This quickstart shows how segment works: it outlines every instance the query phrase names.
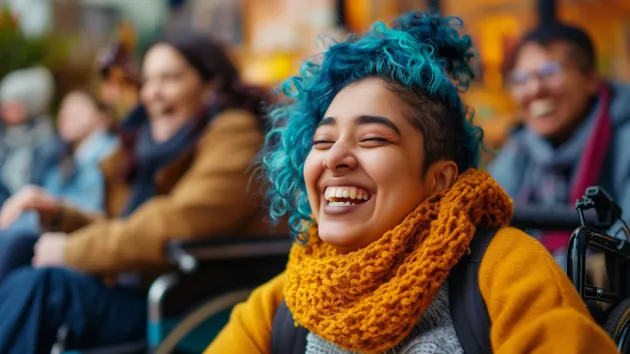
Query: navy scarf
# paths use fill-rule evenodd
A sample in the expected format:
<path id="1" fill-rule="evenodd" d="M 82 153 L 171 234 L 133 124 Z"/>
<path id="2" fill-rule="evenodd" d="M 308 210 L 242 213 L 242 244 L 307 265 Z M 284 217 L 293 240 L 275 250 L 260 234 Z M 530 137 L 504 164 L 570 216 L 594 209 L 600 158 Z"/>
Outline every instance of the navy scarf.
<path id="1" fill-rule="evenodd" d="M 127 217 L 145 202 L 157 195 L 156 184 L 156 177 L 159 170 L 163 168 L 190 149 L 194 147 L 200 132 L 200 124 L 206 125 L 213 116 L 217 113 L 217 109 L 213 107 L 206 110 L 209 114 L 205 114 L 202 122 L 196 119 L 192 119 L 183 126 L 170 138 L 164 142 L 155 142 L 151 135 L 149 122 L 146 116 L 140 121 L 136 142 L 133 154 L 136 162 L 131 184 L 131 192 L 122 216 Z"/>
<path id="2" fill-rule="evenodd" d="M 148 122 L 139 129 L 134 156 L 136 163 L 132 184 L 131 193 L 122 216 L 128 216 L 146 201 L 156 196 L 156 176 L 159 170 L 166 166 L 179 156 L 192 147 L 192 135 L 196 124 L 191 121 L 186 124 L 167 141 L 158 143 L 153 140 Z"/>

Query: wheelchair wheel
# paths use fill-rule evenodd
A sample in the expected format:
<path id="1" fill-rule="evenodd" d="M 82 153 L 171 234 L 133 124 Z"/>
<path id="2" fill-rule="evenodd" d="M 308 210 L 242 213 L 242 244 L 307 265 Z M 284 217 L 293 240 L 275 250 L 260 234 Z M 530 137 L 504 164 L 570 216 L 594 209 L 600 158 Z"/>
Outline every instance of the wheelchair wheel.
<path id="1" fill-rule="evenodd" d="M 180 342 L 195 331 L 194 330 L 208 320 L 212 320 L 214 315 L 216 323 L 214 327 L 218 326 L 219 331 L 226 323 L 229 318 L 216 318 L 217 315 L 227 310 L 231 311 L 234 306 L 246 300 L 254 289 L 242 289 L 223 294 L 212 299 L 191 312 L 173 329 L 155 351 L 156 354 L 199 352 L 198 348 L 183 350 L 178 348 Z M 206 333 L 203 335 L 203 348 L 210 344 L 213 338 Z"/>
<path id="2" fill-rule="evenodd" d="M 630 352 L 630 319 L 623 324 L 619 335 L 619 339 L 617 341 L 617 347 L 621 354 L 629 354 Z"/>
<path id="3" fill-rule="evenodd" d="M 614 307 L 607 318 L 604 328 L 621 350 L 621 343 L 625 348 L 629 345 L 625 342 L 629 342 L 630 338 L 624 338 L 630 335 L 629 326 L 630 328 L 630 298 L 624 300 Z"/>

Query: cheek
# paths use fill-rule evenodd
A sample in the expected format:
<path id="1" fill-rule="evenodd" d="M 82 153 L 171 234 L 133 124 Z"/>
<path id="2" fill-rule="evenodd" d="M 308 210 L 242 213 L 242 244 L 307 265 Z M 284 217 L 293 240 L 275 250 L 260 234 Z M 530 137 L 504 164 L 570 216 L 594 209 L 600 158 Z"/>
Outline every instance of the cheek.
<path id="1" fill-rule="evenodd" d="M 323 160 L 319 153 L 312 151 L 310 152 L 305 161 L 304 168 L 304 178 L 308 196 L 309 203 L 311 207 L 312 211 L 316 213 L 318 211 L 319 197 L 319 192 L 317 186 L 318 181 L 324 170 L 323 164 Z"/>
<path id="2" fill-rule="evenodd" d="M 147 104 L 158 95 L 158 88 L 156 84 L 152 82 L 144 83 L 140 90 L 139 94 L 140 99 L 143 104 Z M 117 89 L 117 92 L 111 94 L 109 98 L 113 101 L 118 101 L 120 95 Z"/>
<path id="3" fill-rule="evenodd" d="M 202 102 L 204 94 L 204 86 L 195 81 L 184 81 L 177 85 L 177 89 L 174 89 L 173 96 L 180 100 L 184 100 L 190 103 Z"/>
<path id="4" fill-rule="evenodd" d="M 172 103 L 185 105 L 188 103 L 181 101 L 186 99 L 187 93 L 182 88 L 182 86 L 175 83 L 169 83 L 164 85 L 159 92 L 160 96 L 168 103 Z"/>
<path id="5" fill-rule="evenodd" d="M 60 122 L 59 131 L 59 133 L 64 140 L 73 140 L 76 138 L 77 132 L 79 129 L 76 122 Z"/>
<path id="6" fill-rule="evenodd" d="M 589 83 L 583 80 L 573 80 L 566 83 L 563 87 L 563 96 L 575 103 L 584 104 L 592 95 L 587 88 Z"/>
<path id="7" fill-rule="evenodd" d="M 406 156 L 402 149 L 386 147 L 366 151 L 366 153 L 359 157 L 360 163 L 362 167 L 365 171 L 376 184 L 384 187 L 392 184 L 392 180 L 396 180 L 403 175 L 411 174 L 416 168 L 416 161 L 410 156 Z"/>
<path id="8" fill-rule="evenodd" d="M 67 122 L 67 125 L 70 131 L 82 132 L 86 130 L 89 126 L 91 121 L 88 117 L 82 116 L 74 116 L 73 119 Z"/>
<path id="9" fill-rule="evenodd" d="M 580 82 L 572 82 L 562 87 L 562 90 L 557 93 L 559 110 L 561 111 L 563 116 L 567 116 L 567 120 L 573 119 L 573 115 L 579 115 L 580 113 L 589 102 L 590 95 L 581 88 L 584 83 Z"/>
<path id="10" fill-rule="evenodd" d="M 403 206 L 407 204 L 414 204 L 418 202 L 424 194 L 424 188 L 422 183 L 421 162 L 420 156 L 407 156 L 401 153 L 381 154 L 374 153 L 370 158 L 365 158 L 362 163 L 363 168 L 376 185 L 380 195 L 379 199 L 390 207 L 397 205 Z"/>
<path id="11" fill-rule="evenodd" d="M 512 92 L 511 95 L 514 101 L 522 108 L 523 108 L 526 106 L 527 102 L 527 95 L 526 95 L 521 92 Z"/>
<path id="12" fill-rule="evenodd" d="M 2 108 L 2 114 L 10 119 L 15 121 L 19 120 L 24 119 L 26 115 L 26 111 L 21 105 L 17 104 L 10 104 Z"/>

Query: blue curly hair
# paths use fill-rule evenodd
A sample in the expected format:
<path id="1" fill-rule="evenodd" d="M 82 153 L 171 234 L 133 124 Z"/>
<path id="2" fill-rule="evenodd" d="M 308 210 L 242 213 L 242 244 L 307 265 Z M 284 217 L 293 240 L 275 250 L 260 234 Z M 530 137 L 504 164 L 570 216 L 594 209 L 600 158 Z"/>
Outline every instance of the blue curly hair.
<path id="1" fill-rule="evenodd" d="M 318 123 L 323 117 L 335 95 L 350 83 L 369 77 L 377 77 L 384 81 L 387 88 L 395 91 L 409 106 L 409 119 L 424 136 L 425 158 L 424 169 L 439 160 L 448 159 L 457 162 L 460 173 L 478 164 L 479 149 L 483 135 L 482 130 L 472 124 L 472 115 L 460 98 L 459 93 L 465 91 L 474 77 L 469 61 L 474 57 L 470 36 L 458 33 L 463 24 L 457 17 L 441 17 L 436 13 L 413 12 L 401 16 L 388 27 L 383 23 L 377 23 L 362 37 L 352 36 L 342 42 L 333 44 L 321 55 L 304 62 L 297 76 L 289 78 L 279 87 L 288 100 L 270 110 L 271 127 L 267 135 L 261 159 L 263 172 L 270 185 L 267 197 L 270 204 L 270 216 L 275 222 L 288 214 L 291 230 L 299 237 L 312 222 L 304 178 L 304 163 L 312 147 L 312 139 Z"/>

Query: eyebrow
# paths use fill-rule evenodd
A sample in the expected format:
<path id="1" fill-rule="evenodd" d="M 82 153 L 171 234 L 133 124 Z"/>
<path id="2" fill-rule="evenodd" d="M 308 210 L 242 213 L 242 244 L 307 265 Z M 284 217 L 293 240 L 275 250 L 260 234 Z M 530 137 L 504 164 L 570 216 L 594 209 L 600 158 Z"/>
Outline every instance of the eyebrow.
<path id="1" fill-rule="evenodd" d="M 364 115 L 360 115 L 355 122 L 356 125 L 360 125 L 377 124 L 382 125 L 390 129 L 395 132 L 399 136 L 401 136 L 401 133 L 397 126 L 390 120 L 388 118 L 380 116 Z M 325 117 L 319 122 L 318 127 L 328 125 L 335 125 L 336 121 L 334 117 Z"/>

